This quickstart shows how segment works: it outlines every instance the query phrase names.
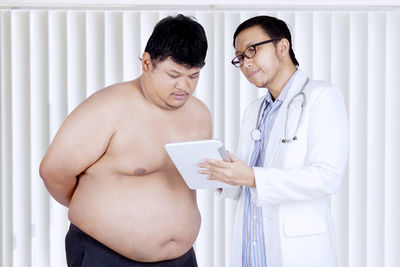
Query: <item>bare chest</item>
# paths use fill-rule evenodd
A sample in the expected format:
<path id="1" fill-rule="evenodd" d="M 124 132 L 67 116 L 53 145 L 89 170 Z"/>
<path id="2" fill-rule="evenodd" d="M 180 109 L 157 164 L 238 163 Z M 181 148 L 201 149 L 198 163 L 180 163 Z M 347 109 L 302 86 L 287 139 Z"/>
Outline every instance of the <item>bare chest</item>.
<path id="1" fill-rule="evenodd" d="M 190 123 L 185 123 L 185 121 L 172 119 L 168 121 L 154 118 L 147 118 L 138 120 L 122 126 L 115 134 L 112 138 L 106 152 L 104 160 L 108 160 L 111 165 L 110 168 L 121 174 L 137 176 L 143 176 L 151 173 L 160 172 L 177 173 L 175 167 L 169 157 L 164 147 L 165 143 L 204 139 L 200 129 L 198 129 Z"/>

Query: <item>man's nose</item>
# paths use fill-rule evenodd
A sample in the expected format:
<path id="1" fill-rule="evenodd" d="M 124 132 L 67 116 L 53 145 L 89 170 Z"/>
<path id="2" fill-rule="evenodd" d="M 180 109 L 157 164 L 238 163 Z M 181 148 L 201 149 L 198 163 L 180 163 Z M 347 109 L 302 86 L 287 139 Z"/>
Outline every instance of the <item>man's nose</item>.
<path id="1" fill-rule="evenodd" d="M 176 88 L 181 90 L 185 90 L 183 89 L 187 88 L 187 82 L 185 78 L 183 77 L 182 77 L 178 79 L 176 84 Z"/>

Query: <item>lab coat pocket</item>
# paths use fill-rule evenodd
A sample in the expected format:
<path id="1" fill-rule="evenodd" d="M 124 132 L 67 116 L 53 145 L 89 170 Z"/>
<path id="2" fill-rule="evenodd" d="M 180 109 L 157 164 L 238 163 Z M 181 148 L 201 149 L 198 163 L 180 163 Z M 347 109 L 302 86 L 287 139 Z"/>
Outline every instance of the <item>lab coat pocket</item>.
<path id="1" fill-rule="evenodd" d="M 313 214 L 309 216 L 290 216 L 283 221 L 282 229 L 283 235 L 282 244 L 282 266 L 285 267 L 322 267 L 320 266 L 329 267 L 334 266 L 334 256 L 326 224 L 322 218 L 316 214 Z"/>
<path id="2" fill-rule="evenodd" d="M 286 237 L 290 238 L 292 237 L 296 237 L 312 235 L 322 234 L 326 232 L 327 228 L 322 218 L 316 215 L 309 216 L 302 216 L 291 218 L 287 218 L 283 223 L 283 229 Z"/>

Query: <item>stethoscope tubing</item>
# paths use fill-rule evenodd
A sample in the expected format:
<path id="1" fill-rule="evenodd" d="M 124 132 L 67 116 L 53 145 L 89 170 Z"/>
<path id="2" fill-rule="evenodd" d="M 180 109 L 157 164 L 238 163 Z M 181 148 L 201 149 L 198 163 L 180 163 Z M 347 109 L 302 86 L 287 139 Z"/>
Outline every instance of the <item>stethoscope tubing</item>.
<path id="1" fill-rule="evenodd" d="M 306 95 L 304 91 L 305 88 L 309 82 L 309 78 L 308 77 L 306 81 L 303 85 L 300 91 L 293 96 L 289 102 L 287 106 L 287 109 L 285 121 L 284 136 L 282 140 L 282 143 L 289 143 L 293 141 L 297 140 L 297 132 L 300 126 L 304 112 L 303 111 L 306 104 Z M 296 98 L 300 96 L 301 95 L 302 96 L 302 100 L 300 117 L 297 124 L 294 134 L 292 138 L 287 138 L 287 126 L 289 111 L 289 109 L 292 103 Z M 256 123 L 255 127 L 251 132 L 251 138 L 253 141 L 257 141 L 261 140 L 261 132 L 259 128 L 260 121 L 260 117 L 264 103 L 266 100 L 264 99 L 261 104 L 258 111 Z"/>

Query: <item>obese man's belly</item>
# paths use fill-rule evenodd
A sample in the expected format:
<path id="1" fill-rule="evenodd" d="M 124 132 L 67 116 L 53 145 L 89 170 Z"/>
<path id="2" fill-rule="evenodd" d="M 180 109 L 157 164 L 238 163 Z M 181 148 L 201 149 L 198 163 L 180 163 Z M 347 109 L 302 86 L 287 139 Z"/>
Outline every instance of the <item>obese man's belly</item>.
<path id="1" fill-rule="evenodd" d="M 80 177 L 79 184 L 73 196 L 69 209 L 69 220 L 83 231 L 108 247 L 122 255 L 135 261 L 152 262 L 176 258 L 187 252 L 193 244 L 198 234 L 201 220 L 197 205 L 195 192 L 189 189 L 176 171 L 156 172 L 141 176 L 115 175 L 105 175 L 100 178 L 95 178 L 87 174 Z"/>

